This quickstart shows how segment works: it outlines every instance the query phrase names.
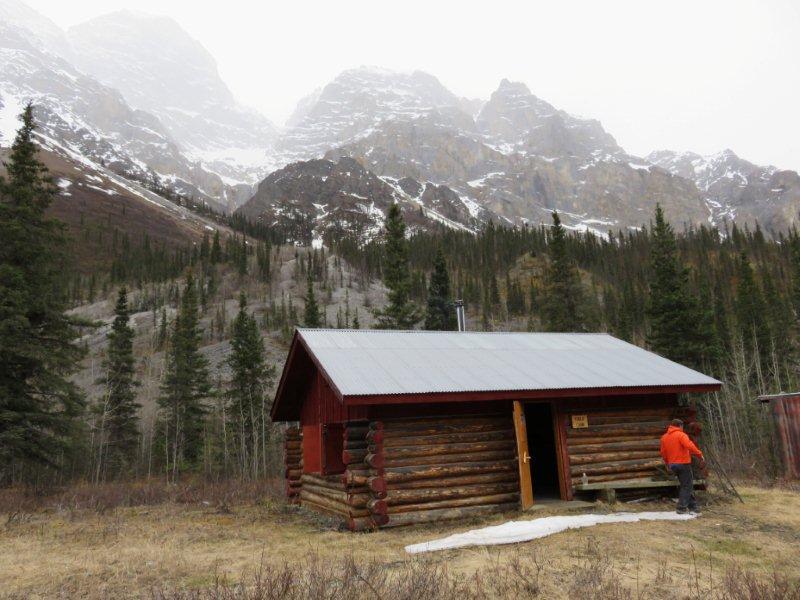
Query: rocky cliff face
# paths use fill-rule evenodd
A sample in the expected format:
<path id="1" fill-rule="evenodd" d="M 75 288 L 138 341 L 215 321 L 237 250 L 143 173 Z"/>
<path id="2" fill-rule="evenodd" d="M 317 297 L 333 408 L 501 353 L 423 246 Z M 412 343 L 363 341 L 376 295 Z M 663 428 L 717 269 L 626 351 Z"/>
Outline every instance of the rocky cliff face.
<path id="1" fill-rule="evenodd" d="M 753 225 L 757 220 L 767 230 L 781 231 L 796 223 L 800 206 L 800 176 L 794 171 L 783 171 L 771 166 L 759 166 L 740 158 L 732 150 L 728 149 L 716 154 L 705 156 L 690 152 L 656 151 L 647 156 L 647 160 L 676 175 L 695 182 L 708 211 L 708 222 L 719 226 L 725 220 Z"/>
<path id="2" fill-rule="evenodd" d="M 488 215 L 461 199 L 459 195 L 445 186 L 419 181 L 408 177 L 400 179 L 378 176 L 353 159 L 345 157 L 335 161 L 321 159 L 294 163 L 273 173 L 260 183 L 255 195 L 238 211 L 250 218 L 279 227 L 289 232 L 292 238 L 307 244 L 320 243 L 325 237 L 354 235 L 364 242 L 372 239 L 381 232 L 387 210 L 394 201 L 400 203 L 410 230 L 431 229 L 441 225 L 462 229 L 476 228 Z"/>
<path id="3" fill-rule="evenodd" d="M 345 72 L 331 86 L 307 98 L 284 139 L 292 141 L 297 156 L 307 157 L 323 151 L 330 161 L 352 156 L 379 176 L 434 181 L 442 184 L 501 222 L 528 223 L 549 222 L 551 210 L 558 209 L 569 227 L 604 233 L 611 229 L 641 226 L 651 218 L 655 203 L 660 202 L 675 225 L 709 223 L 720 226 L 723 220 L 759 221 L 768 228 L 783 229 L 794 222 L 800 203 L 794 172 L 759 166 L 742 160 L 729 151 L 710 157 L 661 151 L 644 158 L 629 155 L 596 120 L 578 118 L 560 110 L 530 92 L 525 84 L 503 80 L 486 103 L 471 103 L 443 91 L 440 84 L 424 79 L 430 86 L 401 85 L 402 78 L 388 73 L 357 70 Z"/>
<path id="4" fill-rule="evenodd" d="M 625 152 L 618 145 L 612 136 L 605 131 L 599 121 L 576 118 L 556 108 L 532 94 L 525 84 L 504 79 L 477 116 L 476 125 L 488 142 L 505 154 L 537 155 L 547 157 L 577 157 L 586 159 L 607 160 L 626 157 Z"/>
<path id="5" fill-rule="evenodd" d="M 517 224 L 549 222 L 551 210 L 560 210 L 567 226 L 604 233 L 611 229 L 642 226 L 649 219 L 656 202 L 660 202 L 673 218 L 695 223 L 706 219 L 706 210 L 693 182 L 652 166 L 643 159 L 627 155 L 597 121 L 576 118 L 556 109 L 530 93 L 526 86 L 504 80 L 474 120 L 457 106 L 438 107 L 406 119 L 397 118 L 384 122 L 371 133 L 328 152 L 326 156 L 331 159 L 347 156 L 356 158 L 378 174 L 435 181 L 445 184 L 501 221 Z"/>
<path id="6" fill-rule="evenodd" d="M 278 152 L 290 159 L 303 159 L 315 156 L 320 156 L 330 149 L 365 136 L 388 121 L 409 119 L 421 116 L 439 107 L 457 106 L 460 100 L 445 88 L 434 76 L 418 71 L 410 74 L 398 73 L 381 69 L 363 67 L 343 72 L 320 91 L 301 101 L 296 112 L 288 121 L 292 125 L 282 136 L 278 143 Z"/>

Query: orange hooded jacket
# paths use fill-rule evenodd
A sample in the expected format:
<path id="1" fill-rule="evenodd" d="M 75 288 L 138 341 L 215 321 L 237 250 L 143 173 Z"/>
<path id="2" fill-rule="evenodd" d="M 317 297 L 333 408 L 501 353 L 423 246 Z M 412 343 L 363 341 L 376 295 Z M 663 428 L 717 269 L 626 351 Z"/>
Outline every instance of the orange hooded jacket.
<path id="1" fill-rule="evenodd" d="M 691 463 L 691 455 L 695 455 L 702 459 L 703 455 L 697 446 L 693 443 L 689 437 L 681 428 L 670 425 L 665 434 L 661 437 L 660 448 L 660 452 L 663 459 L 667 465 L 674 464 L 687 464 Z"/>

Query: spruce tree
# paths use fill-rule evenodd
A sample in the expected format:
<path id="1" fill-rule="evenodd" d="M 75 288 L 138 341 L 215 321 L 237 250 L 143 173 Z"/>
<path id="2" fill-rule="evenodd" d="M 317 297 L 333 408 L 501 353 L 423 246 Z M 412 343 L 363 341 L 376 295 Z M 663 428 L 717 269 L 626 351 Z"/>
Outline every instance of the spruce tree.
<path id="1" fill-rule="evenodd" d="M 409 267 L 407 242 L 405 238 L 405 225 L 400 208 L 397 203 L 393 203 L 389 209 L 385 225 L 386 235 L 385 258 L 383 268 L 383 280 L 388 290 L 388 304 L 384 309 L 375 311 L 377 329 L 412 329 L 420 319 L 419 309 L 410 299 L 411 280 Z"/>
<path id="2" fill-rule="evenodd" d="M 129 324 L 130 318 L 126 288 L 122 287 L 119 291 L 115 311 L 115 318 L 108 336 L 108 346 L 107 357 L 104 363 L 105 374 L 98 382 L 105 386 L 105 394 L 100 416 L 105 440 L 106 450 L 104 454 L 107 460 L 103 461 L 112 472 L 119 474 L 135 462 L 138 440 L 138 412 L 140 405 L 136 400 L 135 389 L 139 384 L 135 379 L 135 362 L 133 354 L 134 331 Z"/>
<path id="3" fill-rule="evenodd" d="M 209 260 L 210 256 L 210 244 L 209 239 L 208 232 L 207 229 L 204 233 L 203 239 L 200 248 L 199 259 L 205 264 Z"/>
<path id="4" fill-rule="evenodd" d="M 215 230 L 213 238 L 212 246 L 210 254 L 210 263 L 215 264 L 222 262 L 223 258 L 222 246 L 221 246 L 219 230 Z"/>
<path id="5" fill-rule="evenodd" d="M 169 471 L 175 478 L 182 470 L 198 465 L 202 454 L 204 421 L 207 410 L 206 402 L 213 392 L 209 381 L 207 360 L 199 351 L 202 336 L 198 321 L 198 311 L 196 293 L 193 277 L 190 273 L 187 277 L 178 315 L 176 319 L 167 354 L 166 373 L 158 402 L 162 415 Z"/>
<path id="6" fill-rule="evenodd" d="M 763 292 L 766 308 L 766 317 L 772 338 L 772 346 L 769 350 L 774 350 L 777 361 L 781 363 L 789 363 L 794 351 L 792 336 L 794 321 L 789 303 L 776 287 L 775 281 L 769 270 L 765 269 L 762 276 L 763 284 Z"/>
<path id="7" fill-rule="evenodd" d="M 8 177 L 0 177 L 0 466 L 0 479 L 15 476 L 11 469 L 12 461 L 26 462 L 58 466 L 59 458 L 68 447 L 69 434 L 84 406 L 82 394 L 70 379 L 83 355 L 83 350 L 73 343 L 78 336 L 77 321 L 65 315 L 67 299 L 64 225 L 44 214 L 54 199 L 56 189 L 45 166 L 38 159 L 33 134 L 35 128 L 32 105 L 28 105 L 21 116 L 22 126 L 17 133 L 5 165 Z"/>
<path id="8" fill-rule="evenodd" d="M 454 306 L 452 301 L 450 289 L 450 279 L 442 249 L 438 248 L 434 262 L 434 268 L 430 280 L 427 296 L 427 307 L 424 325 L 425 330 L 453 331 L 457 329 L 457 324 Z"/>
<path id="9" fill-rule="evenodd" d="M 157 337 L 157 345 L 158 349 L 162 349 L 167 342 L 168 332 L 167 316 L 166 312 L 166 308 L 162 308 L 160 322 Z"/>
<path id="10" fill-rule="evenodd" d="M 741 252 L 737 271 L 738 281 L 734 310 L 735 308 L 736 321 L 744 348 L 749 357 L 754 357 L 761 362 L 762 368 L 766 368 L 769 364 L 769 357 L 771 350 L 771 337 L 766 312 L 766 305 L 761 290 L 756 282 L 752 267 L 746 252 Z"/>
<path id="11" fill-rule="evenodd" d="M 242 237 L 242 241 L 237 258 L 237 268 L 239 276 L 246 276 L 248 269 L 248 256 L 247 243 L 244 234 Z"/>
<path id="12" fill-rule="evenodd" d="M 259 270 L 259 274 L 263 282 L 270 282 L 271 266 L 271 246 L 269 240 L 264 244 L 258 244 L 257 249 L 257 263 Z"/>
<path id="13" fill-rule="evenodd" d="M 568 251 L 566 233 L 558 214 L 555 210 L 552 214 L 553 224 L 549 234 L 547 247 L 549 260 L 545 273 L 545 282 L 542 298 L 541 312 L 544 329 L 552 332 L 581 331 L 585 329 L 585 322 L 582 312 L 584 301 L 580 276 Z"/>
<path id="14" fill-rule="evenodd" d="M 650 263 L 650 282 L 649 297 L 646 310 L 650 321 L 650 329 L 647 336 L 648 344 L 653 351 L 682 364 L 696 368 L 700 368 L 707 353 L 707 345 L 709 341 L 705 339 L 700 307 L 689 289 L 689 270 L 681 264 L 677 251 L 677 245 L 673 229 L 665 220 L 663 210 L 657 204 L 655 214 L 655 223 L 652 229 L 652 241 Z"/>
<path id="15" fill-rule="evenodd" d="M 322 317 L 318 303 L 315 296 L 311 270 L 309 269 L 307 277 L 307 289 L 305 298 L 304 321 L 304 326 L 308 328 L 318 328 L 322 327 Z"/>
<path id="16" fill-rule="evenodd" d="M 791 283 L 791 288 L 790 292 L 791 304 L 794 311 L 795 318 L 800 324 L 800 234 L 793 230 L 790 240 L 790 261 Z"/>
<path id="17" fill-rule="evenodd" d="M 268 438 L 268 427 L 267 390 L 274 379 L 275 373 L 274 367 L 267 365 L 263 341 L 255 317 L 247 314 L 247 301 L 244 292 L 240 295 L 239 312 L 234 320 L 231 342 L 231 352 L 226 361 L 231 371 L 231 375 L 227 388 L 228 411 L 232 421 L 231 430 L 236 441 L 234 451 L 238 458 L 239 469 L 243 476 L 254 478 L 264 474 L 266 467 L 266 450 Z"/>

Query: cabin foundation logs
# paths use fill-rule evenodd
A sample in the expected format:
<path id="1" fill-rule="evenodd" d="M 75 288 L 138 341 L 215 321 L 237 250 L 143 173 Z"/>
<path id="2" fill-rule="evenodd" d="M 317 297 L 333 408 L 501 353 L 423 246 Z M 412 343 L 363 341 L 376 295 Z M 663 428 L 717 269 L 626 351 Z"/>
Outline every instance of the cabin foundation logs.
<path id="1" fill-rule="evenodd" d="M 302 430 L 298 427 L 291 427 L 286 430 L 284 443 L 285 459 L 286 493 L 289 504 L 295 504 L 299 503 L 300 498 L 302 467 Z"/>
<path id="2" fill-rule="evenodd" d="M 514 431 L 511 414 L 494 415 L 391 419 L 370 422 L 366 438 L 368 451 L 364 459 L 369 470 L 366 481 L 369 497 L 366 507 L 374 527 L 392 527 L 515 509 L 519 508 L 519 484 Z"/>
<path id="3" fill-rule="evenodd" d="M 685 422 L 687 433 L 694 436 L 700 433 L 700 424 L 695 421 L 695 408 L 669 406 L 665 407 L 642 407 L 601 410 L 595 408 L 570 410 L 566 415 L 566 436 L 569 471 L 572 487 L 585 483 L 612 482 L 639 479 L 663 477 L 663 461 L 660 455 L 660 438 L 665 432 L 671 419 L 680 418 Z M 586 427 L 573 427 L 573 415 L 587 416 Z"/>

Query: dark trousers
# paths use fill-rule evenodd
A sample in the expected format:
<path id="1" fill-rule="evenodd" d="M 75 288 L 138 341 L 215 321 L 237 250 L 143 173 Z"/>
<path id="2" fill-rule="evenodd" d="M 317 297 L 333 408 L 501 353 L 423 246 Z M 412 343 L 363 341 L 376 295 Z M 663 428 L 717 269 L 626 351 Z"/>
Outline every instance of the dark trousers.
<path id="1" fill-rule="evenodd" d="M 671 472 L 676 475 L 680 483 L 679 492 L 679 496 L 677 508 L 680 510 L 691 509 L 696 509 L 697 505 L 695 497 L 693 493 L 693 476 L 691 464 L 676 464 L 674 463 L 669 466 Z"/>

